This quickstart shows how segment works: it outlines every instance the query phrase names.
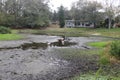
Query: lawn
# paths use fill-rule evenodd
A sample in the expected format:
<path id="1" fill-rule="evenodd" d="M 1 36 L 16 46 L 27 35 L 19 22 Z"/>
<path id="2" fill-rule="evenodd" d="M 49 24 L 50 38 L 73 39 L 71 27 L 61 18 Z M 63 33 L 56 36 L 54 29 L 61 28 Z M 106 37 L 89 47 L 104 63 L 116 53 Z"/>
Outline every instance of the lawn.
<path id="1" fill-rule="evenodd" d="M 17 33 L 20 31 L 16 30 L 11 30 L 12 33 L 10 34 L 0 34 L 0 41 L 9 40 L 19 40 L 25 38 L 21 35 Z"/>
<path id="2" fill-rule="evenodd" d="M 103 48 L 110 44 L 112 41 L 101 41 L 99 42 L 91 42 L 87 44 L 90 46 L 92 46 L 98 48 Z"/>
<path id="3" fill-rule="evenodd" d="M 23 38 L 24 37 L 18 34 L 0 34 L 0 40 L 3 40 L 1 41 L 6 40 L 18 40 Z"/>
<path id="4" fill-rule="evenodd" d="M 111 76 L 107 76 L 95 75 L 97 74 L 93 75 L 91 75 L 87 74 L 89 75 L 85 74 L 87 75 L 82 75 L 74 78 L 70 80 L 120 80 L 120 78 L 115 77 Z"/>
<path id="5" fill-rule="evenodd" d="M 71 37 L 87 36 L 102 36 L 107 37 L 120 38 L 120 28 L 111 29 L 101 28 L 95 28 L 97 29 L 89 28 L 49 28 L 42 30 L 37 30 L 39 29 L 35 30 L 28 30 L 30 29 L 24 30 L 17 30 L 20 32 L 28 33 L 32 33 L 44 35 L 52 35 L 59 36 L 63 35 Z"/>

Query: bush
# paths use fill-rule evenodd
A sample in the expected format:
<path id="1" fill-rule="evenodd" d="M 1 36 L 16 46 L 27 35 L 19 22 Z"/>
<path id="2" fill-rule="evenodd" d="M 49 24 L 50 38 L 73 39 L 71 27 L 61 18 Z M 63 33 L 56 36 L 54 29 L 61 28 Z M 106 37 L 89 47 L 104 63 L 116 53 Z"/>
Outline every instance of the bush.
<path id="1" fill-rule="evenodd" d="M 109 64 L 110 62 L 108 56 L 102 56 L 100 59 L 100 64 L 105 65 Z"/>
<path id="2" fill-rule="evenodd" d="M 120 59 L 120 41 L 116 41 L 112 42 L 110 51 L 111 55 L 115 56 L 117 59 Z"/>
<path id="3" fill-rule="evenodd" d="M 4 34 L 11 33 L 11 32 L 10 28 L 4 27 L 5 26 L 0 26 L 0 34 Z"/>

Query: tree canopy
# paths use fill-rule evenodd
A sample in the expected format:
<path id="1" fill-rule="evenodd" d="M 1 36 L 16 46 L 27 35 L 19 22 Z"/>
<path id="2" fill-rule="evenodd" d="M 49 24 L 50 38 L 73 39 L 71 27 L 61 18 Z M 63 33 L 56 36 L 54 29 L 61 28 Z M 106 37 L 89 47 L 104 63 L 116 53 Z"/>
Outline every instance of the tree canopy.
<path id="1" fill-rule="evenodd" d="M 63 28 L 65 24 L 65 20 L 64 11 L 64 7 L 62 6 L 60 6 L 59 10 L 58 14 L 59 12 L 59 23 L 61 28 Z"/>
<path id="2" fill-rule="evenodd" d="M 0 0 L 0 25 L 2 26 L 6 26 L 16 28 L 38 28 L 48 26 L 50 22 L 54 21 L 55 22 L 59 22 L 60 26 L 60 27 L 64 27 L 65 23 L 64 21 L 67 20 L 73 20 L 90 21 L 95 23 L 95 25 L 100 25 L 100 23 L 102 23 L 104 24 L 106 19 L 108 19 L 108 23 L 107 27 L 110 28 L 111 28 L 112 24 L 112 20 L 116 19 L 117 20 L 119 20 L 120 9 L 119 5 L 115 6 L 114 7 L 114 3 L 113 5 L 114 0 L 105 0 L 104 3 L 105 3 L 104 5 L 96 1 L 80 0 L 77 1 L 72 4 L 71 9 L 68 9 L 63 6 L 60 6 L 57 11 L 52 12 L 50 7 L 49 6 L 49 0 Z M 99 11 L 101 10 L 104 10 L 104 12 Z M 114 21 L 118 23 L 120 21 Z M 117 18 L 116 17 L 117 15 Z"/>
<path id="3" fill-rule="evenodd" d="M 1 1 L 0 2 L 0 25 L 2 25 L 14 27 L 29 27 L 33 28 L 34 27 L 38 27 L 47 26 L 49 23 L 49 11 L 50 13 L 48 5 L 45 1 L 47 0 L 3 0 Z"/>

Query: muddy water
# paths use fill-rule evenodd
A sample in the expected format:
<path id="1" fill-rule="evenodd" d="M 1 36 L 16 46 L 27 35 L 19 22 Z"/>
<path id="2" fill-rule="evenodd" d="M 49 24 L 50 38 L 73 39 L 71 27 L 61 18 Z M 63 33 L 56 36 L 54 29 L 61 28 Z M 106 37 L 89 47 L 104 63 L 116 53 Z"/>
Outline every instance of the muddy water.
<path id="1" fill-rule="evenodd" d="M 64 41 L 64 44 L 61 44 L 63 43 L 56 41 L 58 42 L 45 43 L 35 43 L 37 42 L 27 43 L 21 44 L 20 46 L 12 47 L 4 47 L 0 48 L 0 50 L 4 50 L 17 49 L 27 50 L 28 49 L 43 49 L 44 50 L 48 48 L 49 47 L 67 47 L 75 45 L 76 45 L 78 44 L 74 42 Z"/>
<path id="2" fill-rule="evenodd" d="M 26 35 L 25 34 L 26 38 L 25 40 L 13 41 L 0 41 L 0 49 L 1 47 L 0 54 L 0 80 L 61 80 L 64 78 L 68 77 L 71 72 L 69 72 L 71 68 L 69 65 L 71 64 L 68 61 L 64 60 L 58 58 L 57 55 L 53 55 L 53 53 L 51 53 L 51 51 L 52 49 L 54 53 L 54 48 L 60 48 L 58 49 L 65 48 L 75 48 L 86 49 L 84 43 L 92 41 L 94 41 L 101 40 L 91 37 L 71 37 L 69 38 L 69 42 L 66 42 L 65 46 L 59 46 L 57 42 L 61 37 L 54 36 L 50 36 L 32 35 Z M 52 44 L 52 46 L 48 44 L 48 43 Z"/>

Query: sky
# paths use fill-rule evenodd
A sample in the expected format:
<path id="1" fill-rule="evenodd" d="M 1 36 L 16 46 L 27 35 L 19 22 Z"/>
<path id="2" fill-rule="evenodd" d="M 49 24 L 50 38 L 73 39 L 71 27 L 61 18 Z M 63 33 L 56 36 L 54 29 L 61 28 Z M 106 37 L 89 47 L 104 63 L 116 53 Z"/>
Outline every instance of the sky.
<path id="1" fill-rule="evenodd" d="M 52 10 L 52 11 L 57 10 L 57 8 L 61 6 L 62 5 L 67 8 L 70 9 L 71 6 L 73 2 L 79 1 L 77 0 L 50 0 L 50 6 Z M 113 0 L 116 5 L 117 4 L 120 3 L 120 2 L 117 1 L 120 1 L 120 0 L 114 0 L 116 1 Z M 104 0 L 89 0 L 92 1 L 104 2 Z M 111 1 L 112 1 L 112 0 L 108 0 Z"/>
<path id="2" fill-rule="evenodd" d="M 76 1 L 79 1 L 77 0 L 51 0 L 50 2 L 50 6 L 52 9 L 53 10 L 58 10 L 56 9 L 62 5 L 67 8 L 70 9 L 72 3 Z"/>

